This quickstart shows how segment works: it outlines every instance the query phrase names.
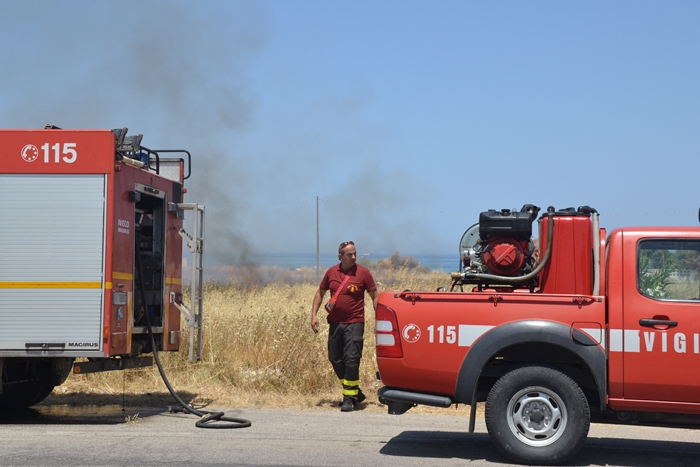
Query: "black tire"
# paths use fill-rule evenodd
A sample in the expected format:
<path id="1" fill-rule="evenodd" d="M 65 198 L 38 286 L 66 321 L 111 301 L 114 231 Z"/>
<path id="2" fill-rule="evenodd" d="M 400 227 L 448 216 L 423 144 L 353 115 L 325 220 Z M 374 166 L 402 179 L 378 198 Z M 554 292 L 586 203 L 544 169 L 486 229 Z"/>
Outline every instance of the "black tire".
<path id="1" fill-rule="evenodd" d="M 53 391 L 55 386 L 45 381 L 43 382 L 37 383 L 31 388 L 31 392 L 34 396 L 26 407 L 30 407 L 38 404 L 45 400 Z"/>
<path id="2" fill-rule="evenodd" d="M 16 377 L 6 381 L 3 377 L 3 392 L 0 396 L 0 410 L 5 411 L 17 411 L 25 409 L 42 401 L 51 394 L 55 386 L 52 381 L 51 364 L 49 360 L 40 360 L 27 363 L 22 363 L 18 366 L 26 368 L 19 373 L 16 372 L 10 375 Z"/>
<path id="3" fill-rule="evenodd" d="M 544 465 L 559 465 L 571 459 L 582 447 L 588 434 L 590 423 L 590 411 L 587 399 L 577 383 L 558 370 L 546 367 L 532 366 L 516 369 L 506 374 L 496 382 L 489 393 L 486 404 L 485 419 L 490 437 L 500 451 L 518 463 Z"/>

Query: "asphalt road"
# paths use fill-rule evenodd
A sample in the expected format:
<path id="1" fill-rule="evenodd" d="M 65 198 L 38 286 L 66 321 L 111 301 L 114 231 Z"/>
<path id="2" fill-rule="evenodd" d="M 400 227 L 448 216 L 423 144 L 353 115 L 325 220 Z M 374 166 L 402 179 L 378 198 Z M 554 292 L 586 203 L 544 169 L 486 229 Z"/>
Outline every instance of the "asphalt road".
<path id="1" fill-rule="evenodd" d="M 365 412 L 342 413 L 336 410 L 227 410 L 227 416 L 251 419 L 252 427 L 229 430 L 195 428 L 196 418 L 183 414 L 169 413 L 163 408 L 132 408 L 114 405 L 74 407 L 43 406 L 12 416 L 5 415 L 0 418 L 0 466 L 190 466 L 194 465 L 297 466 L 462 466 L 512 466 L 491 444 L 482 419 L 477 419 L 477 433 L 466 434 L 468 420 L 463 416 L 410 413 L 399 416 Z M 593 424 L 583 451 L 569 465 L 581 466 L 640 467 L 697 466 L 700 458 L 700 430 Z"/>

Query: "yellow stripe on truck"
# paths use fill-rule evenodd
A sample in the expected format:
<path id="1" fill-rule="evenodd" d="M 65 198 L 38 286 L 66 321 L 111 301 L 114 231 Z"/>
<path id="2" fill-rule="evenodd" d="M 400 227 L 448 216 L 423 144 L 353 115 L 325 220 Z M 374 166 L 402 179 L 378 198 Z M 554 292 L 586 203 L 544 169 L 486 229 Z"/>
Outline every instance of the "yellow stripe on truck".
<path id="1" fill-rule="evenodd" d="M 115 279 L 129 280 L 133 280 L 133 274 L 120 272 L 113 271 L 112 274 L 112 278 Z"/>
<path id="2" fill-rule="evenodd" d="M 24 281 L 22 282 L 0 282 L 0 289 L 98 289 L 102 288 L 102 282 L 36 282 Z"/>

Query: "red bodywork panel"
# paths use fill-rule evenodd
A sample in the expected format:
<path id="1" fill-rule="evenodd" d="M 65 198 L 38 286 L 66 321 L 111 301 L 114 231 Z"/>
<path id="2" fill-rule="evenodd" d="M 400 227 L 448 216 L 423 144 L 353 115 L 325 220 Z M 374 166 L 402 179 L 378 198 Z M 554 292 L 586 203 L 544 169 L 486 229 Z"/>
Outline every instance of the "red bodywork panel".
<path id="1" fill-rule="evenodd" d="M 72 174 L 112 174 L 114 170 L 115 139 L 113 132 L 106 130 L 0 130 L 0 144 L 3 156 L 3 165 L 0 173 L 14 173 L 18 174 L 31 173 Z"/>
<path id="2" fill-rule="evenodd" d="M 167 213 L 166 217 L 167 229 L 166 227 L 165 284 L 163 295 L 163 303 L 165 308 L 164 335 L 169 336 L 171 331 L 180 332 L 180 312 L 169 300 L 170 291 L 176 294 L 182 293 L 182 240 L 177 232 L 182 226 L 182 220 L 173 213 Z M 115 175 L 113 199 L 113 219 L 134 220 L 134 203 L 129 201 L 129 192 L 133 190 L 136 182 L 166 193 L 172 192 L 173 182 L 139 168 L 124 164 L 119 164 L 119 170 Z M 127 292 L 131 298 L 129 313 L 133 314 L 133 298 L 139 293 L 134 288 L 133 277 L 134 265 L 134 229 L 120 229 L 116 220 L 111 233 L 111 242 L 116 253 L 113 258 L 112 281 L 115 288 L 123 283 L 124 287 L 118 289 Z M 109 345 L 111 354 L 131 353 L 131 332 L 130 319 L 122 319 L 123 323 L 118 320 L 118 305 L 111 305 L 111 329 Z M 171 344 L 169 338 L 163 341 L 163 350 L 179 350 L 179 338 Z M 118 337 L 124 335 L 124 340 Z"/>
<path id="3" fill-rule="evenodd" d="M 561 295 L 553 296 L 519 293 L 499 293 L 486 291 L 461 293 L 433 292 L 415 292 L 411 295 L 386 292 L 380 294 L 379 303 L 394 310 L 398 319 L 398 326 L 404 358 L 377 358 L 382 382 L 388 386 L 441 395 L 454 395 L 458 374 L 469 349 L 480 337 L 493 328 L 513 321 L 534 319 L 559 322 L 571 327 L 577 322 L 586 322 L 582 328 L 592 328 L 596 322 L 602 327 L 605 320 L 605 304 L 590 297 L 580 306 L 573 296 Z M 409 337 L 409 329 L 414 337 Z M 415 337 L 417 331 L 420 337 Z"/>

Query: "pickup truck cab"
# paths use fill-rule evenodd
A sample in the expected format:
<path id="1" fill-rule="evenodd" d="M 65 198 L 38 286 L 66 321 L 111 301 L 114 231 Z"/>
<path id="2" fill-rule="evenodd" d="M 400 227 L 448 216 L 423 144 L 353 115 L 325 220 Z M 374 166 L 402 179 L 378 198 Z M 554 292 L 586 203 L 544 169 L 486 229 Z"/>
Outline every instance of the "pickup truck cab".
<path id="1" fill-rule="evenodd" d="M 391 414 L 401 414 L 417 404 L 444 407 L 461 403 L 471 405 L 469 431 L 473 433 L 477 402 L 485 401 L 485 420 L 491 439 L 504 454 L 517 462 L 535 464 L 559 464 L 573 457 L 585 442 L 591 420 L 660 424 L 685 422 L 700 414 L 700 372 L 694 370 L 700 359 L 700 227 L 647 227 L 615 229 L 610 235 L 598 225 L 598 212 L 587 207 L 557 211 L 550 207 L 539 219 L 539 239 L 533 240 L 526 224 L 534 221 L 540 209 L 528 204 L 519 212 L 506 210 L 482 212 L 479 223 L 468 229 L 461 241 L 462 267 L 452 275 L 452 290 L 384 292 L 379 296 L 375 330 L 378 370 L 383 385 L 378 395 Z"/>

